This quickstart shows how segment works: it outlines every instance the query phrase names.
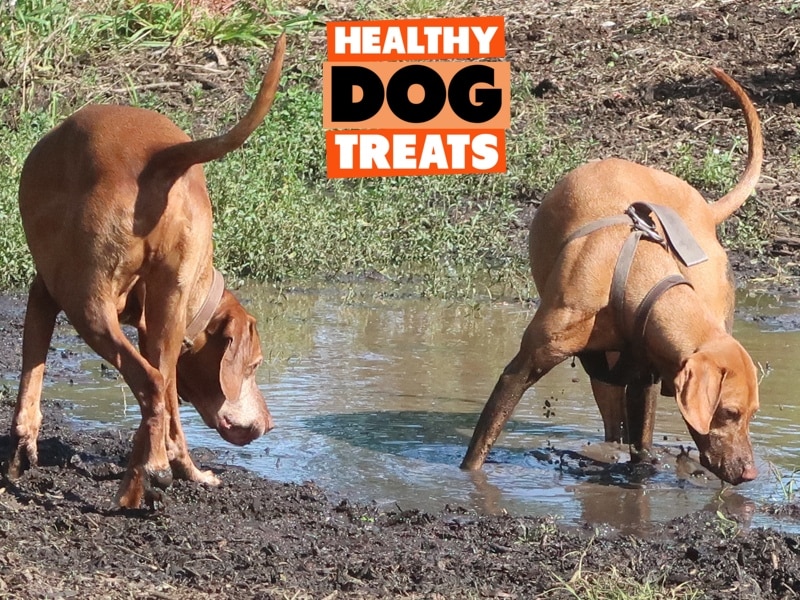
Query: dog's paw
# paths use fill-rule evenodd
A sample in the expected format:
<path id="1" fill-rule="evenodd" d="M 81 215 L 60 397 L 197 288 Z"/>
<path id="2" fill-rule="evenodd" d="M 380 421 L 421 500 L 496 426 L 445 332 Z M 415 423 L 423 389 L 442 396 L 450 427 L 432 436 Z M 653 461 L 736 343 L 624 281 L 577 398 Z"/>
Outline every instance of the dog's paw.
<path id="1" fill-rule="evenodd" d="M 196 469 L 197 473 L 197 477 L 192 480 L 197 482 L 213 486 L 218 486 L 221 482 L 219 478 L 210 470 L 201 471 Z"/>
<path id="2" fill-rule="evenodd" d="M 115 498 L 114 503 L 114 507 L 125 509 L 138 509 L 140 506 L 144 497 L 144 487 L 142 478 L 126 474 Z"/>
<path id="3" fill-rule="evenodd" d="M 175 477 L 179 479 L 215 486 L 219 485 L 220 481 L 216 475 L 210 470 L 199 470 L 188 455 L 179 460 L 178 459 L 171 461 L 172 471 Z"/>
<path id="4" fill-rule="evenodd" d="M 26 441 L 18 438 L 13 445 L 13 449 L 10 455 L 7 463 L 5 472 L 7 477 L 12 480 L 18 479 L 25 471 L 38 465 L 38 450 L 36 441 Z"/>
<path id="5" fill-rule="evenodd" d="M 152 510 L 159 503 L 163 503 L 166 496 L 164 492 L 172 483 L 173 479 L 171 468 L 161 469 L 154 469 L 138 466 L 128 469 L 121 484 L 114 503 L 118 508 L 137 509 L 144 503 Z"/>

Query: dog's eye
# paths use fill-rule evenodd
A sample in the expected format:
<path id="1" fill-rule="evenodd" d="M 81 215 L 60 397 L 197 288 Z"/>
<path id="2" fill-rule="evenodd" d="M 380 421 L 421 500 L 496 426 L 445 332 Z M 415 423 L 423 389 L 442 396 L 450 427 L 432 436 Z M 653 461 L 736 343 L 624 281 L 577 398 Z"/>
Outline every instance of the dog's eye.
<path id="1" fill-rule="evenodd" d="M 244 373 L 245 377 L 249 377 L 252 376 L 260 365 L 263 359 L 259 359 L 259 360 L 251 364 L 246 368 Z"/>
<path id="2" fill-rule="evenodd" d="M 726 421 L 735 421 L 739 419 L 741 415 L 741 411 L 734 409 L 722 409 L 720 413 L 721 418 Z"/>

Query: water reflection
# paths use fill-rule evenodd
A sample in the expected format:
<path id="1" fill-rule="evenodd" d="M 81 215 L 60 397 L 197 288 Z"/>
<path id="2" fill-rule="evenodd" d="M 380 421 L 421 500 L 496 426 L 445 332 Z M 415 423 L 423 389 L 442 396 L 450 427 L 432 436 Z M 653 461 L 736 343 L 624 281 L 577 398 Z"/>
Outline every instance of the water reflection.
<path id="1" fill-rule="evenodd" d="M 430 300 L 389 298 L 372 288 L 317 292 L 281 294 L 269 289 L 247 289 L 241 294 L 258 319 L 266 357 L 259 378 L 276 422 L 275 431 L 243 450 L 226 445 L 189 407 L 182 412 L 191 447 L 205 446 L 221 452 L 224 459 L 282 481 L 314 480 L 336 497 L 437 511 L 446 503 L 470 506 L 487 513 L 548 514 L 631 531 L 699 509 L 722 507 L 749 520 L 754 502 L 781 500 L 780 488 L 770 475 L 768 461 L 788 471 L 800 463 L 800 449 L 795 431 L 800 415 L 790 393 L 800 378 L 800 332 L 786 325 L 800 310 L 796 300 L 776 302 L 764 297 L 742 298 L 744 318 L 737 321 L 735 332 L 765 373 L 761 386 L 762 407 L 752 427 L 761 473 L 759 480 L 722 493 L 719 482 L 675 472 L 680 445 L 693 445 L 671 399 L 661 398 L 655 436 L 662 461 L 660 469 L 626 472 L 627 448 L 602 443 L 602 424 L 584 373 L 566 362 L 526 393 L 481 473 L 464 473 L 458 468 L 477 417 L 504 365 L 515 353 L 532 312 L 520 304 L 466 304 Z M 73 336 L 66 336 L 57 352 L 74 350 L 82 360 L 55 360 L 59 368 L 49 371 L 46 395 L 76 401 L 76 417 L 105 426 L 134 426 L 138 421 L 138 409 L 124 384 L 99 368 L 101 363 Z"/>

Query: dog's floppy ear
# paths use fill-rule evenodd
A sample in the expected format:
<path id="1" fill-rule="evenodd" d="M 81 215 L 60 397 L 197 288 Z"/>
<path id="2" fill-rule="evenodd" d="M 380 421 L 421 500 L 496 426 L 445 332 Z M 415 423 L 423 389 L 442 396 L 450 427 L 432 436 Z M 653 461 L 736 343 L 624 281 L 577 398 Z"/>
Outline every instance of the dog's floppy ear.
<path id="1" fill-rule="evenodd" d="M 675 394 L 679 409 L 687 424 L 695 431 L 700 434 L 705 435 L 709 433 L 712 420 L 721 398 L 721 389 L 724 378 L 724 373 L 714 361 L 702 352 L 698 352 L 688 358 L 674 380 Z"/>
<path id="2" fill-rule="evenodd" d="M 254 324 L 254 318 L 249 317 L 240 319 L 228 318 L 223 331 L 223 338 L 226 345 L 221 361 L 219 374 L 220 386 L 227 401 L 235 401 L 239 399 L 244 376 L 252 353 L 252 343 Z"/>

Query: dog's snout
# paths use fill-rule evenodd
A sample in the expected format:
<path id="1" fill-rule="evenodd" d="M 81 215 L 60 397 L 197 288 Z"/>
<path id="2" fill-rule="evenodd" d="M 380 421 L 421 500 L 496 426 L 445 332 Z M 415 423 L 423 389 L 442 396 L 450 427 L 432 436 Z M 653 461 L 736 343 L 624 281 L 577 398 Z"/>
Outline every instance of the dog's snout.
<path id="1" fill-rule="evenodd" d="M 758 471 L 756 467 L 752 464 L 746 465 L 741 474 L 741 482 L 746 482 L 755 480 L 758 476 Z"/>
<path id="2" fill-rule="evenodd" d="M 261 433 L 267 433 L 274 429 L 275 425 L 271 413 L 267 409 L 266 416 L 264 426 L 264 431 Z"/>

